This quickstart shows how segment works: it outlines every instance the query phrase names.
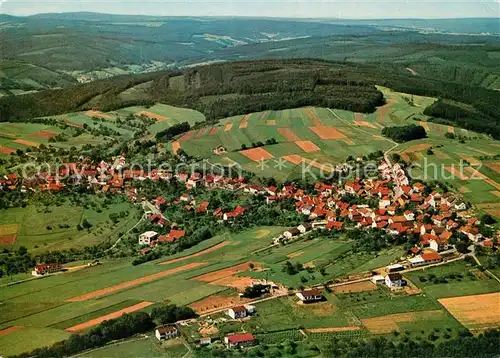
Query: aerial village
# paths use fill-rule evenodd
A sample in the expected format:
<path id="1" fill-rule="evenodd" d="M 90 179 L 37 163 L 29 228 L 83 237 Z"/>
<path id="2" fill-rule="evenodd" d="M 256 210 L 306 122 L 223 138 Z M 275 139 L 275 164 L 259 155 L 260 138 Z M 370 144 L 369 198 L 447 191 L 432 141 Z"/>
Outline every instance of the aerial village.
<path id="1" fill-rule="evenodd" d="M 471 215 L 468 207 L 457 195 L 427 190 L 423 183 L 417 182 L 411 184 L 404 171 L 397 163 L 393 167 L 383 160 L 378 167 L 379 174 L 378 178 L 362 179 L 356 178 L 341 184 L 315 183 L 313 192 L 308 192 L 294 184 L 285 184 L 280 187 L 246 183 L 242 178 L 232 178 L 219 175 L 205 175 L 195 172 L 191 174 L 156 170 L 148 172 L 127 170 L 120 170 L 127 164 L 123 155 L 110 164 L 103 161 L 97 165 L 85 163 L 67 163 L 57 176 L 44 173 L 28 178 L 21 179 L 15 174 L 9 174 L 0 180 L 0 190 L 43 191 L 60 191 L 71 185 L 86 185 L 90 189 L 110 194 L 125 195 L 132 201 L 143 206 L 151 226 L 161 228 L 168 226 L 171 230 L 166 234 L 160 235 L 157 231 L 151 230 L 141 233 L 138 238 L 138 255 L 146 255 L 161 243 L 174 243 L 186 236 L 186 231 L 182 228 L 168 225 L 168 220 L 161 211 L 162 205 L 181 205 L 184 210 L 212 216 L 215 220 L 229 225 L 240 216 L 245 215 L 247 208 L 239 204 L 230 212 L 217 207 L 211 208 L 207 201 L 200 201 L 191 193 L 191 189 L 240 191 L 248 195 L 261 196 L 268 206 L 285 199 L 294 200 L 297 213 L 303 214 L 304 222 L 296 227 L 290 228 L 273 238 L 273 244 L 286 244 L 316 230 L 380 229 L 394 236 L 401 235 L 418 237 L 418 242 L 406 256 L 379 272 L 372 272 L 370 279 L 374 284 L 387 286 L 389 290 L 402 290 L 406 283 L 402 275 L 404 271 L 430 265 L 442 264 L 461 256 L 452 243 L 454 235 L 465 235 L 475 244 L 490 248 L 499 244 L 499 240 L 481 236 L 478 227 L 480 223 L 477 217 Z M 175 180 L 185 185 L 186 192 L 170 204 L 161 196 L 154 198 L 141 198 L 141 194 L 134 186 L 134 180 L 170 181 Z M 294 291 L 298 302 L 306 305 L 324 300 L 322 291 L 318 286 Z M 229 348 L 253 344 L 256 338 L 250 333 L 237 333 L 226 336 L 223 343 Z M 253 305 L 239 305 L 228 309 L 225 314 L 232 319 L 241 319 L 256 313 Z M 179 329 L 174 324 L 155 328 L 155 337 L 161 341 L 179 336 Z M 38 264 L 33 271 L 33 276 L 40 276 L 56 273 L 63 268 L 58 264 Z M 375 199 L 379 206 L 357 205 L 343 202 L 342 198 L 345 194 L 363 198 Z M 200 340 L 200 345 L 210 344 L 210 337 Z"/>

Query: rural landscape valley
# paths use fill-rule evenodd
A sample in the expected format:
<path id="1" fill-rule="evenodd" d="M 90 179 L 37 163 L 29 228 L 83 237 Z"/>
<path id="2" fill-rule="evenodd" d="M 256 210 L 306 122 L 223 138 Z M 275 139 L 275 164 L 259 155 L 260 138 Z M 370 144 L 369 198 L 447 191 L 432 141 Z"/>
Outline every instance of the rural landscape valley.
<path id="1" fill-rule="evenodd" d="M 403 18 L 390 12 L 380 19 L 332 14 L 299 18 L 285 13 L 195 16 L 165 16 L 157 14 L 130 15 L 89 12 L 52 12 L 41 9 L 28 17 L 11 2 L 0 3 L 0 324 L 0 357 L 270 357 L 497 357 L 500 351 L 500 36 L 497 2 L 489 17 L 453 18 L 444 12 L 411 18 L 412 0 Z"/>

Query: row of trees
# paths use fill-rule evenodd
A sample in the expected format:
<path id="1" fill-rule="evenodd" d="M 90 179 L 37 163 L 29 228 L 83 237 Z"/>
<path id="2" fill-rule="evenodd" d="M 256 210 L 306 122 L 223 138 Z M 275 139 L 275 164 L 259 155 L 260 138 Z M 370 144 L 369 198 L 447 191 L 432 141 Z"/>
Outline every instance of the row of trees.
<path id="1" fill-rule="evenodd" d="M 177 321 L 196 317 L 195 312 L 188 307 L 179 307 L 175 305 L 168 305 L 166 306 L 152 309 L 151 316 L 144 312 L 137 312 L 130 314 L 126 314 L 114 320 L 105 321 L 94 328 L 80 335 L 76 334 L 65 340 L 57 343 L 50 347 L 46 347 L 34 350 L 28 353 L 21 354 L 17 357 L 57 358 L 70 356 L 83 351 L 103 346 L 109 342 L 116 340 L 130 337 L 136 334 L 146 332 L 152 329 L 157 324 L 162 324 L 173 323 Z"/>

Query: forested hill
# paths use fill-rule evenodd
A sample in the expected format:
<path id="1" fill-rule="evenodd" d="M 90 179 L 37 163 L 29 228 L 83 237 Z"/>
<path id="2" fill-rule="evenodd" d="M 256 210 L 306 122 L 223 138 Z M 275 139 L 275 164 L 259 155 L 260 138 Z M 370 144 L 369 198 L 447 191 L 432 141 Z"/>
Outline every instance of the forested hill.
<path id="1" fill-rule="evenodd" d="M 174 71 L 122 76 L 57 90 L 48 90 L 21 96 L 11 96 L 0 98 L 0 121 L 24 120 L 28 118 L 52 115 L 93 108 L 108 111 L 136 104 L 147 104 L 159 102 L 196 109 L 204 113 L 208 120 L 270 109 L 276 110 L 310 105 L 337 108 L 360 112 L 372 112 L 383 103 L 383 96 L 374 85 L 381 85 L 402 92 L 448 99 L 466 105 L 471 115 L 489 119 L 489 125 L 500 127 L 500 114 L 497 109 L 500 102 L 500 92 L 458 83 L 414 76 L 401 66 L 386 64 L 354 64 L 305 59 L 301 60 L 277 60 L 230 62 Z M 485 131 L 495 136 L 497 132 Z M 139 91 L 134 87 L 141 84 Z"/>

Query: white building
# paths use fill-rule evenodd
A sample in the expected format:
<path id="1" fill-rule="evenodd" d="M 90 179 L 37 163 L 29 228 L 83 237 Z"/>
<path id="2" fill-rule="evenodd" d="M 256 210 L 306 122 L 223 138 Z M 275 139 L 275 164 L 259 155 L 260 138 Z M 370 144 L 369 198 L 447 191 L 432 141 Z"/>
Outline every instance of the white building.
<path id="1" fill-rule="evenodd" d="M 385 284 L 391 289 L 402 287 L 404 282 L 402 275 L 399 273 L 389 273 L 385 278 Z"/>
<path id="2" fill-rule="evenodd" d="M 149 245 L 153 239 L 157 237 L 158 233 L 154 231 L 149 231 L 142 233 L 139 237 L 139 244 L 142 245 Z"/>
<path id="3" fill-rule="evenodd" d="M 155 330 L 155 334 L 157 339 L 159 340 L 170 339 L 178 336 L 180 334 L 179 333 L 178 329 L 174 326 L 167 326 L 163 327 L 160 327 Z"/>

